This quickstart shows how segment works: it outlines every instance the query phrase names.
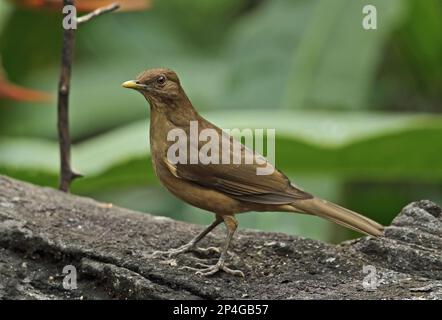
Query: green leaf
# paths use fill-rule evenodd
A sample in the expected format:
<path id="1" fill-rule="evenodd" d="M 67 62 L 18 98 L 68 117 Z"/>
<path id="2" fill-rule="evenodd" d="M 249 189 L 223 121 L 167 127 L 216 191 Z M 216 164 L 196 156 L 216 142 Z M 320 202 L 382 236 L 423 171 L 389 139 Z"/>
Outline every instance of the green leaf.
<path id="1" fill-rule="evenodd" d="M 0 4 L 0 33 L 2 29 L 11 10 L 11 5 L 8 3 L 4 1 L 1 1 Z"/>
<path id="2" fill-rule="evenodd" d="M 331 108 L 360 109 L 367 108 L 367 97 L 381 57 L 382 49 L 391 32 L 401 20 L 403 4 L 401 0 L 384 1 L 378 0 L 369 2 L 378 8 L 378 29 L 367 31 L 362 28 L 362 7 L 368 3 L 361 0 L 344 0 L 292 1 L 277 0 L 268 2 L 236 26 L 232 36 L 231 52 L 233 66 L 229 83 L 230 94 L 226 106 L 249 108 Z"/>

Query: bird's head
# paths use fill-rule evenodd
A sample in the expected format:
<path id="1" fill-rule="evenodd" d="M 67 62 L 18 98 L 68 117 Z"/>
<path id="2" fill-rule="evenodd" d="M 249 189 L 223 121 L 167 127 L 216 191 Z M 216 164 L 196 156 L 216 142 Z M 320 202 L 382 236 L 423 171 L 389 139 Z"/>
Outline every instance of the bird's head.
<path id="1" fill-rule="evenodd" d="M 150 69 L 143 72 L 134 80 L 127 81 L 122 84 L 123 88 L 128 88 L 136 90 L 143 94 L 149 102 L 153 103 L 157 102 L 164 103 L 175 100 L 178 100 L 184 93 L 181 87 L 178 77 L 174 71 L 166 68 L 158 68 L 156 69 Z"/>

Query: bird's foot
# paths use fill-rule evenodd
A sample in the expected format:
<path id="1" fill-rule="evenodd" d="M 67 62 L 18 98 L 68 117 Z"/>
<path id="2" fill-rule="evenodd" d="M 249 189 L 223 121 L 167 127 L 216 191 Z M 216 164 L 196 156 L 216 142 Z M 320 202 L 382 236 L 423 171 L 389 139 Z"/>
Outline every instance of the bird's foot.
<path id="1" fill-rule="evenodd" d="M 219 261 L 217 264 L 213 265 L 210 266 L 202 263 L 198 263 L 196 264 L 204 268 L 200 269 L 186 266 L 179 268 L 188 270 L 195 271 L 197 275 L 206 276 L 210 276 L 215 274 L 220 271 L 223 271 L 231 275 L 244 277 L 244 273 L 242 271 L 238 270 L 234 270 L 227 267 L 224 263 Z"/>
<path id="2" fill-rule="evenodd" d="M 197 247 L 193 244 L 189 243 L 178 248 L 165 251 L 157 251 L 153 252 L 151 256 L 155 258 L 156 257 L 165 256 L 169 258 L 171 258 L 183 253 L 190 252 L 194 252 L 205 255 L 207 254 L 214 253 L 220 253 L 220 251 L 218 248 L 214 247 L 203 248 Z"/>

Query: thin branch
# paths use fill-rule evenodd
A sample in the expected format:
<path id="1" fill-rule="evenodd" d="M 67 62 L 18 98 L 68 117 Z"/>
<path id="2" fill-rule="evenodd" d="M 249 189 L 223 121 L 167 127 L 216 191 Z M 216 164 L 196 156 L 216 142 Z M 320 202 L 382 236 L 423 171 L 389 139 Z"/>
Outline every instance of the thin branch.
<path id="1" fill-rule="evenodd" d="M 79 25 L 88 22 L 94 18 L 106 13 L 114 11 L 120 8 L 120 6 L 118 3 L 114 3 L 110 5 L 105 7 L 99 8 L 90 13 L 78 18 L 77 19 L 77 24 Z"/>
<path id="2" fill-rule="evenodd" d="M 59 189 L 65 192 L 69 192 L 71 183 L 74 179 L 82 176 L 74 172 L 71 167 L 71 141 L 69 129 L 69 103 L 70 83 L 73 57 L 75 46 L 75 29 L 68 28 L 63 30 L 63 41 L 61 63 L 61 68 L 58 92 L 58 132 L 60 155 L 60 174 Z M 119 5 L 115 3 L 109 6 L 98 9 L 91 13 L 77 19 L 77 25 L 87 22 L 100 15 L 118 9 Z M 63 6 L 74 5 L 74 0 L 63 0 Z"/>
<path id="3" fill-rule="evenodd" d="M 75 30 L 67 28 L 63 32 L 63 42 L 61 62 L 61 70 L 59 83 L 58 100 L 58 130 L 60 153 L 60 180 L 59 189 L 66 192 L 69 191 L 71 181 L 75 179 L 78 175 L 72 171 L 70 163 L 70 156 L 71 142 L 69 130 L 69 99 L 70 85 L 71 71 L 75 41 Z M 64 6 L 74 4 L 74 0 L 64 0 Z"/>

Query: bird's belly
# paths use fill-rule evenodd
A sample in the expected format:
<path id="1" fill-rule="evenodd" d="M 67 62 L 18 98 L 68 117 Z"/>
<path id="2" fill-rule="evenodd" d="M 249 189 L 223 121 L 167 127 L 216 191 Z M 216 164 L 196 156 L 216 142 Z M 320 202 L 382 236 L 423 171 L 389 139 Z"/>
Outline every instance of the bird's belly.
<path id="1" fill-rule="evenodd" d="M 186 202 L 198 208 L 213 212 L 215 213 L 232 214 L 244 211 L 240 202 L 213 190 L 203 188 L 198 186 L 194 186 L 187 183 L 183 184 L 177 181 L 171 185 L 164 184 L 167 189 L 177 197 Z"/>
<path id="2" fill-rule="evenodd" d="M 247 210 L 241 202 L 235 199 L 229 197 L 217 191 L 201 187 L 192 183 L 176 177 L 171 174 L 168 170 L 156 164 L 155 163 L 157 176 L 165 187 L 173 194 L 180 199 L 196 207 L 219 214 L 232 214 L 242 212 Z"/>

